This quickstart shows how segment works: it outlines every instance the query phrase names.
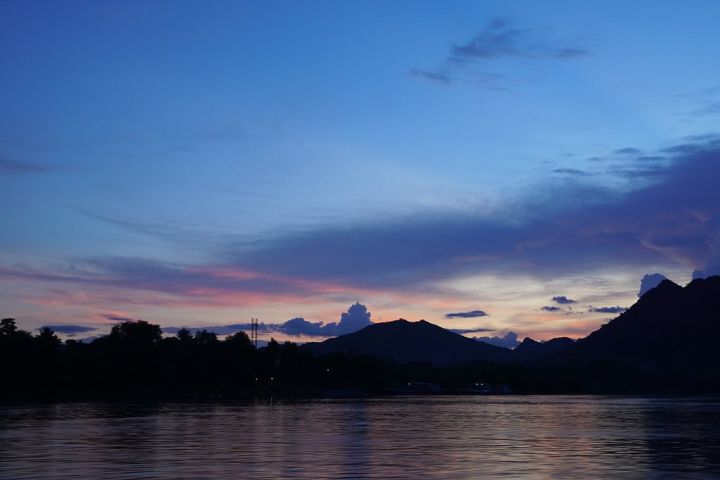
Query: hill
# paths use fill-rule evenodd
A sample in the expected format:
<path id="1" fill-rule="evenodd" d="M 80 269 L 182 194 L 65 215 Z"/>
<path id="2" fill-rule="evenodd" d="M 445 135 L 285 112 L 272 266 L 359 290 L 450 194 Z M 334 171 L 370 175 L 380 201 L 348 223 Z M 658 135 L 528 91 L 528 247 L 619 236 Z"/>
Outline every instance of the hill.
<path id="1" fill-rule="evenodd" d="M 470 339 L 423 320 L 415 322 L 400 319 L 395 321 L 373 324 L 353 333 L 329 339 L 323 342 L 306 344 L 304 348 L 316 354 L 323 355 L 338 351 L 347 353 L 364 354 L 401 363 L 416 362 L 428 362 L 438 366 L 470 362 L 508 362 L 513 355 L 510 350 Z"/>
<path id="2" fill-rule="evenodd" d="M 720 364 L 720 350 L 718 343 L 720 336 L 720 277 L 694 280 L 684 288 L 668 280 L 664 280 L 656 287 L 646 293 L 627 311 L 578 342 L 568 353 L 572 357 L 585 360 L 600 360 L 642 365 L 646 368 L 704 366 Z"/>
<path id="3" fill-rule="evenodd" d="M 534 340 L 530 337 L 526 337 L 521 344 L 516 347 L 513 351 L 512 357 L 512 361 L 523 362 L 531 361 L 555 355 L 571 348 L 575 345 L 575 341 L 567 337 L 560 337 L 541 342 Z"/>

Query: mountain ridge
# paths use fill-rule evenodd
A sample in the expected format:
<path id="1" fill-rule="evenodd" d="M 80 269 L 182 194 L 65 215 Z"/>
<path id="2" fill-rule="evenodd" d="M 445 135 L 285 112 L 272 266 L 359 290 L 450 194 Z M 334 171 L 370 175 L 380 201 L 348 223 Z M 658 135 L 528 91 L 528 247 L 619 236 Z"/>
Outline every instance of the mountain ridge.
<path id="1" fill-rule="evenodd" d="M 353 333 L 329 339 L 323 342 L 306 344 L 303 348 L 322 356 L 336 351 L 369 355 L 399 363 L 428 362 L 437 365 L 448 365 L 473 362 L 542 364 L 547 362 L 600 361 L 640 365 L 644 368 L 690 366 L 700 363 L 720 365 L 720 348 L 715 347 L 720 334 L 720 276 L 696 279 L 683 287 L 667 279 L 641 296 L 633 306 L 606 324 L 577 341 L 563 336 L 540 343 L 528 337 L 513 350 L 473 340 L 423 320 L 412 322 L 403 319 L 371 325 Z"/>

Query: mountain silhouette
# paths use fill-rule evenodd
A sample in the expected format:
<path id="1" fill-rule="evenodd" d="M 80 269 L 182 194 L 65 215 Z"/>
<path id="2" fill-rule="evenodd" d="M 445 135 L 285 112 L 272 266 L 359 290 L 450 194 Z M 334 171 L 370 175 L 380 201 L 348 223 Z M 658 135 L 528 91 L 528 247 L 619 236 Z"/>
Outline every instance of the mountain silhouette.
<path id="1" fill-rule="evenodd" d="M 465 337 L 423 320 L 415 322 L 400 319 L 395 321 L 373 324 L 353 333 L 329 339 L 323 342 L 306 344 L 304 348 L 318 355 L 322 355 L 339 352 L 369 355 L 399 363 L 418 362 L 428 362 L 439 366 L 470 362 L 506 362 L 511 360 L 512 354 L 510 350 L 481 342 Z"/>
<path id="2" fill-rule="evenodd" d="M 438 366 L 475 362 L 514 363 L 541 365 L 546 363 L 567 364 L 577 361 L 634 365 L 646 370 L 681 371 L 694 370 L 707 372 L 720 365 L 720 276 L 694 280 L 684 288 L 666 279 L 645 294 L 629 309 L 586 337 L 577 341 L 562 337 L 540 342 L 527 338 L 513 350 L 478 342 L 425 321 L 412 322 L 402 319 L 391 322 L 373 324 L 357 332 L 329 339 L 323 342 L 306 344 L 304 348 L 318 355 L 340 352 L 368 355 L 401 363 L 414 362 L 428 362 Z"/>
<path id="3" fill-rule="evenodd" d="M 573 358 L 596 361 L 610 361 L 643 365 L 648 368 L 659 367 L 691 367 L 706 368 L 720 365 L 720 277 L 716 276 L 705 279 L 695 279 L 684 288 L 666 279 L 642 296 L 631 308 L 585 338 L 578 341 L 574 347 L 565 353 Z"/>
<path id="4" fill-rule="evenodd" d="M 542 342 L 537 341 L 527 336 L 513 351 L 512 360 L 522 362 L 533 360 L 544 357 L 553 355 L 571 348 L 575 345 L 575 341 L 567 337 L 561 337 L 555 338 Z"/>

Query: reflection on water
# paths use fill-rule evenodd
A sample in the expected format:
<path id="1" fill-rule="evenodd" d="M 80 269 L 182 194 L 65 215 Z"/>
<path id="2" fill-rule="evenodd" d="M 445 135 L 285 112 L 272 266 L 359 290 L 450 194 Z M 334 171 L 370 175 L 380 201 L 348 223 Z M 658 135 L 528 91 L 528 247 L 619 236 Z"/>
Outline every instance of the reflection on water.
<path id="1" fill-rule="evenodd" d="M 134 479 L 262 478 L 476 478 L 484 477 L 557 478 L 617 477 L 630 478 L 706 478 L 720 475 L 720 400 L 712 399 L 585 397 L 502 397 L 421 397 L 366 400 L 338 400 L 246 405 L 242 404 L 64 404 L 49 406 L 0 407 L 0 477 L 5 479 L 60 478 Z"/>

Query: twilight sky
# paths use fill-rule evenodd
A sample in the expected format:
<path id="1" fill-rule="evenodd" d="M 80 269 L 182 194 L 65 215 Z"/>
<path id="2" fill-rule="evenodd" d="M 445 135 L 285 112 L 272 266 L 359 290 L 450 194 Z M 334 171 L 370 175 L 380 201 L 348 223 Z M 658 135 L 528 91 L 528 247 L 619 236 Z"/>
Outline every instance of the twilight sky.
<path id="1" fill-rule="evenodd" d="M 521 337 L 583 336 L 635 301 L 643 274 L 659 272 L 682 284 L 695 275 L 720 274 L 720 38 L 718 2 L 511 2 L 127 1 L 4 1 L 0 8 L 0 316 L 14 316 L 25 329 L 61 324 L 67 334 L 93 334 L 124 318 L 141 318 L 171 329 L 178 326 L 238 328 L 256 316 L 267 326 L 262 335 L 302 340 L 344 332 L 339 315 L 356 301 L 366 305 L 374 320 L 423 319 L 476 336 L 516 332 Z"/>

